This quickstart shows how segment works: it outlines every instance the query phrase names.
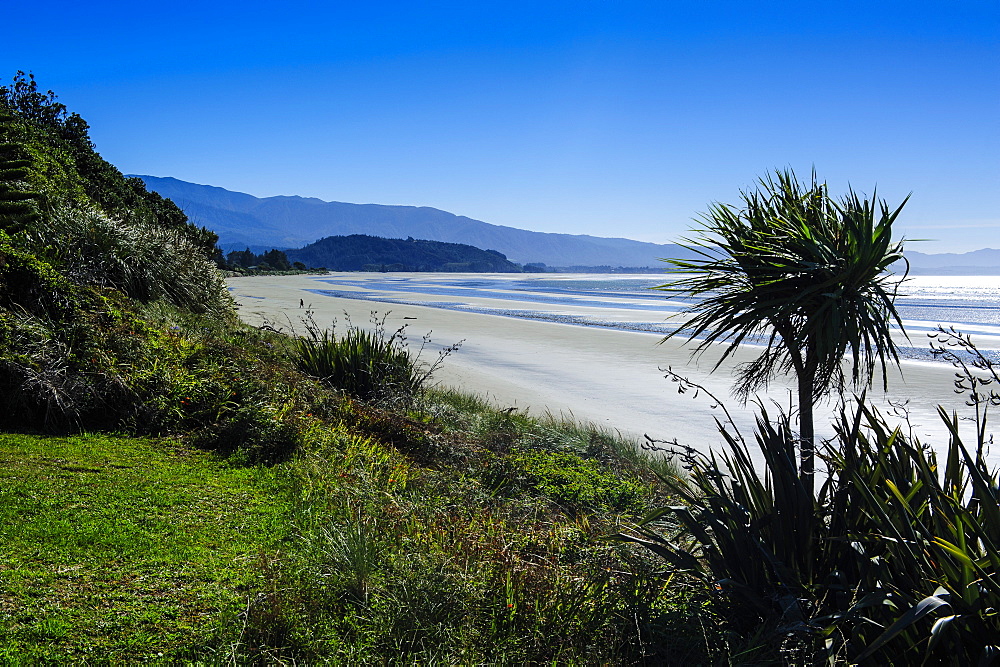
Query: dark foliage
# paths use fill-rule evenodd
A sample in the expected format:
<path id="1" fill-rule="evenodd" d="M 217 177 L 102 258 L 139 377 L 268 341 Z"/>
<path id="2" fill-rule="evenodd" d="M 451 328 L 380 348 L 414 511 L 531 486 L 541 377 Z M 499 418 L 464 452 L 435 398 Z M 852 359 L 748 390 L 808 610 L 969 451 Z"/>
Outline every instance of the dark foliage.
<path id="1" fill-rule="evenodd" d="M 287 251 L 288 258 L 293 261 L 301 261 L 310 266 L 324 266 L 333 271 L 433 271 L 456 272 L 520 272 L 521 268 L 496 251 L 480 249 L 469 245 L 412 239 L 389 239 L 365 235 L 327 237 L 300 249 Z"/>
<path id="2" fill-rule="evenodd" d="M 720 454 L 681 453 L 690 476 L 666 479 L 685 504 L 653 511 L 627 539 L 642 543 L 677 570 L 693 573 L 728 598 L 730 620 L 742 634 L 758 633 L 792 664 L 885 664 L 992 665 L 1000 654 L 1000 623 L 996 611 L 1000 602 L 1000 498 L 997 471 L 988 460 L 987 409 L 1000 404 L 1000 398 L 991 388 L 1000 378 L 995 362 L 975 348 L 967 336 L 941 328 L 934 336 L 932 351 L 957 366 L 955 388 L 976 412 L 968 429 L 960 428 L 959 416 L 938 409 L 950 435 L 939 451 L 902 432 L 861 398 L 853 413 L 843 408 L 834 423 L 836 435 L 817 451 L 826 469 L 815 495 L 804 486 L 793 459 L 796 442 L 785 415 L 772 423 L 764 413 L 758 420 L 755 441 L 764 459 L 763 467 L 756 465 L 741 434 L 731 424 L 721 428 L 728 450 Z"/>
<path id="3" fill-rule="evenodd" d="M 275 249 L 257 255 L 248 248 L 243 251 L 232 251 L 226 255 L 226 263 L 228 268 L 255 268 L 271 270 L 287 271 L 296 268 L 290 262 L 285 252 Z"/>
<path id="4" fill-rule="evenodd" d="M 12 133 L 15 118 L 0 106 L 0 230 L 5 230 L 10 233 L 15 233 L 40 220 L 41 217 L 37 210 L 37 202 L 40 198 L 39 194 L 26 189 L 24 182 L 28 175 L 31 162 L 30 154 L 19 144 L 13 141 Z"/>
<path id="5" fill-rule="evenodd" d="M 679 277 L 657 289 L 697 299 L 683 314 L 687 318 L 668 338 L 679 334 L 698 341 L 697 354 L 720 342 L 725 347 L 715 369 L 744 343 L 763 343 L 759 358 L 740 367 L 734 390 L 744 401 L 778 373 L 793 372 L 797 380 L 800 438 L 800 472 L 808 490 L 813 486 L 814 444 L 813 403 L 823 396 L 845 387 L 844 358 L 850 357 L 851 383 L 860 388 L 869 386 L 878 368 L 885 382 L 887 365 L 898 360 L 889 323 L 903 327 L 893 302 L 901 279 L 887 272 L 890 265 L 902 258 L 902 243 L 892 241 L 892 226 L 907 200 L 893 210 L 883 199 L 861 197 L 851 190 L 842 199 L 834 199 L 813 171 L 810 180 L 802 183 L 790 169 L 760 179 L 756 190 L 741 192 L 741 207 L 715 203 L 705 215 L 698 236 L 685 247 L 699 258 L 666 260 Z"/>
<path id="6" fill-rule="evenodd" d="M 218 237 L 210 230 L 190 224 L 186 216 L 173 202 L 147 190 L 141 179 L 126 177 L 97 153 L 89 135 L 89 125 L 77 113 L 68 113 L 65 105 L 56 101 L 56 94 L 39 91 L 34 75 L 18 71 L 9 86 L 0 86 L 0 114 L 9 115 L 20 121 L 18 130 L 21 136 L 19 153 L 27 142 L 46 153 L 68 155 L 72 161 L 72 168 L 86 196 L 106 213 L 127 219 L 153 218 L 161 225 L 183 231 L 208 257 L 213 253 Z M 49 192 L 46 204 L 51 208 L 67 203 L 67 193 Z M 0 144 L 11 141 L 5 137 Z M 0 146 L 0 158 L 5 149 Z"/>
<path id="7" fill-rule="evenodd" d="M 184 423 L 183 414 L 169 398 L 183 386 L 217 377 L 219 361 L 189 358 L 196 344 L 179 340 L 141 315 L 143 308 L 162 300 L 179 317 L 210 312 L 217 323 L 236 321 L 223 282 L 208 260 L 216 239 L 213 233 L 189 225 L 183 213 L 172 202 L 146 190 L 140 179 L 127 179 L 95 152 L 85 120 L 68 112 L 51 91 L 40 93 L 33 76 L 17 72 L 10 86 L 0 86 L 0 428 L 65 432 L 83 429 L 124 429 L 142 432 L 168 432 Z M 219 404 L 212 413 L 214 422 L 225 416 Z"/>

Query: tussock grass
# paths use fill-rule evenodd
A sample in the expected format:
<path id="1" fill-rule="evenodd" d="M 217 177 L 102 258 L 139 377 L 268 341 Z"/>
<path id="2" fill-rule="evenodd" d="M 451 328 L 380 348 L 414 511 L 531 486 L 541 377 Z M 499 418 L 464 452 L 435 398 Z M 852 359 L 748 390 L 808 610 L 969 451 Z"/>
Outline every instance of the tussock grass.
<path id="1" fill-rule="evenodd" d="M 77 284 L 115 288 L 141 303 L 163 299 L 178 307 L 200 313 L 207 312 L 219 317 L 232 311 L 232 302 L 220 273 L 191 236 L 182 229 L 163 226 L 146 215 L 135 212 L 122 216 L 111 216 L 95 208 L 59 208 L 53 212 L 47 225 L 25 233 L 24 246 L 56 265 L 68 279 Z"/>
<path id="2" fill-rule="evenodd" d="M 664 576 L 646 551 L 605 539 L 667 498 L 657 477 L 633 446 L 614 434 L 551 418 L 537 419 L 462 394 L 425 388 L 435 364 L 423 365 L 398 334 L 321 333 L 303 340 L 242 326 L 232 318 L 180 307 L 166 293 L 144 303 L 146 274 L 112 270 L 91 280 L 87 274 L 83 255 L 51 260 L 80 270 L 65 291 L 65 308 L 0 312 L 0 383 L 21 405 L 0 415 L 4 427 L 123 432 L 173 437 L 152 441 L 97 435 L 68 440 L 13 439 L 25 462 L 50 441 L 54 451 L 70 442 L 75 477 L 66 485 L 75 499 L 49 505 L 48 475 L 36 469 L 19 477 L 17 498 L 0 497 L 1 511 L 43 515 L 56 532 L 12 535 L 11 571 L 33 573 L 34 554 L 51 538 L 64 545 L 42 560 L 48 568 L 77 567 L 88 577 L 80 592 L 22 601 L 31 586 L 48 587 L 49 578 L 0 580 L 0 595 L 12 619 L 0 651 L 38 661 L 57 655 L 125 661 L 137 658 L 237 663 L 341 662 L 355 664 L 395 662 L 584 662 L 703 661 L 720 653 L 724 640 L 708 641 L 683 608 L 710 615 L 713 603 L 701 590 Z M 24 294 L 42 284 L 62 284 L 39 263 Z M 347 368 L 340 380 L 309 357 L 313 352 Z M 177 514 L 195 498 L 209 499 L 196 520 Z M 160 447 L 162 452 L 142 454 L 150 469 L 133 475 L 132 453 Z M 254 492 L 266 485 L 271 510 L 258 513 Z M 131 595 L 159 600 L 142 611 L 121 599 Z M 232 538 L 229 516 L 248 533 Z M 121 615 L 120 625 L 106 621 L 110 609 Z"/>
<path id="3" fill-rule="evenodd" d="M 331 329 L 320 330 L 310 324 L 306 337 L 293 339 L 299 368 L 317 378 L 329 387 L 343 391 L 362 400 L 388 400 L 394 398 L 409 400 L 420 387 L 420 377 L 404 345 L 402 330 L 387 334 L 379 322 L 373 332 L 351 327 L 340 337 Z"/>
<path id="4" fill-rule="evenodd" d="M 0 455 L 10 462 L 0 489 L 0 536 L 7 547 L 0 583 L 0 662 L 161 660 L 243 664 L 318 663 L 576 663 L 703 662 L 719 654 L 724 638 L 693 624 L 689 609 L 711 615 L 713 601 L 690 583 L 664 576 L 646 551 L 605 539 L 667 498 L 658 478 L 631 444 L 614 434 L 551 418 L 537 419 L 454 392 L 427 389 L 429 376 L 454 345 L 426 364 L 398 331 L 348 329 L 342 336 L 315 328 L 299 339 L 241 325 L 187 241 L 164 228 L 144 229 L 141 216 L 111 216 L 81 207 L 54 212 L 51 245 L 31 229 L 16 240 L 29 254 L 1 239 L 5 286 L 0 310 L 0 428 L 77 433 L 74 437 L 0 436 Z"/>
<path id="5" fill-rule="evenodd" d="M 426 387 L 434 373 L 446 357 L 461 346 L 461 341 L 442 349 L 433 363 L 427 363 L 421 358 L 431 340 L 427 333 L 416 351 L 409 349 L 406 324 L 391 332 L 385 328 L 386 313 L 380 316 L 372 310 L 368 329 L 354 325 L 348 316 L 345 331 L 338 335 L 335 320 L 330 328 L 322 328 L 315 322 L 310 311 L 302 320 L 306 333 L 301 337 L 296 335 L 293 326 L 291 342 L 292 354 L 300 370 L 316 378 L 329 388 L 343 392 L 359 400 L 397 406 L 409 406 Z"/>

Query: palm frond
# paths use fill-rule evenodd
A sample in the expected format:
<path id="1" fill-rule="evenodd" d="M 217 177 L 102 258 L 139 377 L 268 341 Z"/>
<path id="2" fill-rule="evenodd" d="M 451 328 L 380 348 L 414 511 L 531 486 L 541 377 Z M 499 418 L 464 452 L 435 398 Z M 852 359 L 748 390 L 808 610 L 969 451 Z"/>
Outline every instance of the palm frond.
<path id="1" fill-rule="evenodd" d="M 839 201 L 830 197 L 826 184 L 818 182 L 814 172 L 810 183 L 800 183 L 791 170 L 783 170 L 761 179 L 756 190 L 741 193 L 741 208 L 715 202 L 703 216 L 695 237 L 682 244 L 696 255 L 694 259 L 666 260 L 678 278 L 657 288 L 698 300 L 684 312 L 684 322 L 666 338 L 681 335 L 697 341 L 697 354 L 720 342 L 726 346 L 717 366 L 748 341 L 764 345 L 764 353 L 740 374 L 737 394 L 747 396 L 778 373 L 793 369 L 798 373 L 808 370 L 814 375 L 814 399 L 845 383 L 842 360 L 846 357 L 851 361 L 850 383 L 865 387 L 880 370 L 884 383 L 888 364 L 899 360 L 890 329 L 893 324 L 902 329 L 902 323 L 893 303 L 901 279 L 888 273 L 891 265 L 903 258 L 902 243 L 891 241 L 891 229 L 907 200 L 892 210 L 884 201 L 860 196 L 852 190 Z"/>

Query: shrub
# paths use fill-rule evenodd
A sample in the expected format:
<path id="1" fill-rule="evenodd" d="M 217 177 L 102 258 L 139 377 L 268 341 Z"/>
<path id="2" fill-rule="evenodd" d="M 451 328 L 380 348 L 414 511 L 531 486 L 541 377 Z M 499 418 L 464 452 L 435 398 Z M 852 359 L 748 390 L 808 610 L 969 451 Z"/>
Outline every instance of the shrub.
<path id="1" fill-rule="evenodd" d="M 220 316 L 229 311 L 232 303 L 220 274 L 214 265 L 185 230 L 163 225 L 138 213 L 122 219 L 112 217 L 92 208 L 62 208 L 54 211 L 49 224 L 25 234 L 27 247 L 54 263 L 69 280 L 78 284 L 115 288 L 132 298 L 145 302 L 163 299 L 176 306 L 198 313 L 210 312 Z"/>
<path id="2" fill-rule="evenodd" d="M 0 312 L 0 426 L 8 428 L 24 428 L 63 432 L 87 428 L 118 427 L 122 403 L 133 403 L 123 367 L 138 360 L 133 349 L 143 347 L 142 334 L 132 331 L 134 324 L 125 325 L 120 318 L 128 320 L 129 316 L 115 309 L 113 301 L 91 290 L 73 289 L 66 293 L 70 299 L 65 304 L 66 314 L 61 318 L 45 312 L 34 314 L 24 309 Z M 124 331 L 130 331 L 128 336 L 119 335 Z"/>
<path id="3" fill-rule="evenodd" d="M 483 478 L 490 486 L 499 490 L 504 487 L 524 489 L 538 495 L 544 496 L 567 508 L 596 508 L 627 512 L 635 512 L 641 510 L 650 494 L 648 488 L 635 480 L 625 479 L 614 474 L 594 460 L 589 460 L 571 452 L 561 452 L 537 449 L 512 451 L 505 456 L 487 458 L 489 466 Z"/>
<path id="4" fill-rule="evenodd" d="M 430 339 L 425 336 L 419 352 L 411 356 L 405 334 L 406 324 L 390 334 L 384 326 L 388 312 L 380 318 L 372 311 L 371 323 L 373 327 L 370 331 L 356 327 L 348 320 L 347 332 L 339 337 L 333 329 L 320 329 L 310 317 L 304 320 L 307 335 L 294 339 L 294 353 L 299 368 L 331 388 L 343 391 L 363 401 L 411 402 L 446 356 L 459 347 L 460 343 L 444 349 L 432 365 L 421 364 L 420 354 Z"/>
<path id="5" fill-rule="evenodd" d="M 10 237 L 0 231 L 0 308 L 20 311 L 53 318 L 60 320 L 70 317 L 79 303 L 79 290 L 50 264 L 12 245 Z"/>
<path id="6" fill-rule="evenodd" d="M 234 456 L 236 460 L 251 464 L 271 464 L 287 460 L 304 441 L 303 430 L 290 413 L 286 410 L 277 409 L 273 406 L 250 403 L 237 407 L 232 413 L 194 433 L 191 440 L 196 446 L 216 451 L 223 455 Z"/>

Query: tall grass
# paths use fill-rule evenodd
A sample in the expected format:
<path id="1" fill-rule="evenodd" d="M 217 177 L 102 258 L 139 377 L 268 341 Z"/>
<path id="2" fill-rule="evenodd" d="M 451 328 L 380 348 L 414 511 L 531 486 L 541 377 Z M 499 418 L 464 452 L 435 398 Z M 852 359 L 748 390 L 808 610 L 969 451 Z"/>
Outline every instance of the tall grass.
<path id="1" fill-rule="evenodd" d="M 363 401 L 410 403 L 422 389 L 445 358 L 459 347 L 459 343 L 443 349 L 434 364 L 422 364 L 420 357 L 430 339 L 425 336 L 418 352 L 413 353 L 408 349 L 405 324 L 391 333 L 385 328 L 387 313 L 380 318 L 373 310 L 371 317 L 371 330 L 354 326 L 348 318 L 346 332 L 339 336 L 336 331 L 336 321 L 330 329 L 320 328 L 310 314 L 303 321 L 307 334 L 293 339 L 293 350 L 299 368 L 331 388 L 339 390 Z"/>
<path id="2" fill-rule="evenodd" d="M 294 463 L 293 490 L 295 546 L 282 573 L 248 613 L 247 643 L 232 657 L 263 656 L 269 641 L 272 660 L 349 663 L 444 664 L 693 664 L 722 649 L 707 645 L 693 614 L 711 614 L 704 596 L 685 585 L 669 585 L 656 573 L 656 564 L 641 551 L 603 539 L 624 513 L 633 518 L 641 514 L 638 501 L 652 495 L 625 470 L 608 467 L 545 442 L 514 441 L 509 455 L 492 451 L 484 428 L 459 431 L 447 427 L 440 435 L 465 455 L 442 457 L 425 466 L 378 440 L 333 432 L 316 432 L 317 439 Z M 498 493 L 490 477 L 502 471 L 509 474 L 513 492 Z M 495 408 L 456 397 L 455 403 L 494 413 Z M 518 416 L 526 434 L 539 428 L 533 419 Z M 595 491 L 590 498 L 576 491 Z"/>
<path id="3" fill-rule="evenodd" d="M 638 440 L 617 430 L 612 430 L 590 422 L 576 420 L 570 415 L 547 413 L 540 416 L 529 415 L 512 408 L 499 408 L 489 400 L 479 395 L 442 388 L 435 388 L 426 392 L 418 408 L 451 429 L 472 434 L 481 443 L 491 450 L 505 454 L 514 449 L 542 449 L 575 453 L 614 467 L 669 477 L 685 475 L 676 457 L 646 449 Z"/>
<path id="4" fill-rule="evenodd" d="M 128 296 L 143 302 L 164 299 L 176 306 L 195 312 L 207 312 L 221 316 L 231 311 L 232 302 L 220 273 L 201 248 L 179 229 L 171 228 L 137 214 L 123 219 L 112 217 L 96 209 L 78 208 L 60 208 L 52 212 L 50 225 L 25 232 L 26 245 L 39 255 L 51 261 L 74 283 L 119 289 Z"/>

